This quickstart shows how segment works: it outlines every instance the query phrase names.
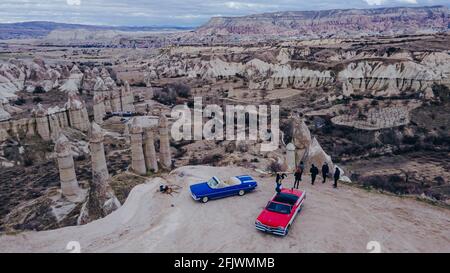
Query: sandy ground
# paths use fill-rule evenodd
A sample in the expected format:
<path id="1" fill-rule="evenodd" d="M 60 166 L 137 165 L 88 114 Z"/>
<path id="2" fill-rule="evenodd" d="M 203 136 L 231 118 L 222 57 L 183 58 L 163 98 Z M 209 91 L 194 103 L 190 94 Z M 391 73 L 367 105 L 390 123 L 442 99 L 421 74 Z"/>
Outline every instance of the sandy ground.
<path id="1" fill-rule="evenodd" d="M 381 252 L 450 252 L 450 210 L 440 208 L 410 199 L 388 196 L 344 185 L 337 190 L 332 188 L 330 180 L 327 184 L 317 183 L 311 187 L 307 178 L 300 186 L 308 192 L 305 207 L 295 221 L 288 236 L 284 238 L 262 233 L 253 228 L 255 219 L 272 195 L 274 190 L 273 178 L 260 178 L 258 174 L 252 171 L 236 168 L 223 168 L 197 166 L 179 168 L 168 177 L 168 183 L 182 186 L 180 193 L 172 196 L 156 192 L 162 181 L 159 177 L 133 189 L 124 205 L 117 211 L 107 217 L 83 226 L 68 227 L 57 230 L 40 232 L 26 232 L 15 235 L 5 235 L 0 237 L 0 252 L 68 252 L 65 247 L 69 241 L 79 241 L 83 252 L 368 252 L 366 246 L 369 241 L 378 241 L 381 245 Z M 188 185 L 197 181 L 207 179 L 214 175 L 222 176 L 250 174 L 260 183 L 257 190 L 242 197 L 231 197 L 202 204 L 192 200 Z M 286 187 L 291 185 L 292 176 L 285 180 Z"/>

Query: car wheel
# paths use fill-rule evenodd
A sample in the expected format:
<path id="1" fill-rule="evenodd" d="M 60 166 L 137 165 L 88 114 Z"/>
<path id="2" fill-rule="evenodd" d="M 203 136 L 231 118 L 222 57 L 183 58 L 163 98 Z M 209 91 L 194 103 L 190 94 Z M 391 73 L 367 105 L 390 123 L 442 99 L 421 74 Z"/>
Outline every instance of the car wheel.
<path id="1" fill-rule="evenodd" d="M 209 198 L 205 196 L 205 197 L 202 198 L 202 202 L 205 203 L 207 203 L 209 199 Z"/>
<path id="2" fill-rule="evenodd" d="M 243 196 L 245 193 L 245 191 L 243 190 L 241 190 L 238 192 L 239 196 Z"/>
<path id="3" fill-rule="evenodd" d="M 286 229 L 285 236 L 287 236 L 289 232 L 290 226 L 290 224 Z"/>

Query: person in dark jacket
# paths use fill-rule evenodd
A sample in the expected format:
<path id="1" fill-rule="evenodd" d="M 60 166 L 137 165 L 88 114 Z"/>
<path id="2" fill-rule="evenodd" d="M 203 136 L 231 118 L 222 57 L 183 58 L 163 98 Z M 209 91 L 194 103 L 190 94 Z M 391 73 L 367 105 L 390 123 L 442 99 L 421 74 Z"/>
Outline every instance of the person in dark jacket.
<path id="1" fill-rule="evenodd" d="M 319 170 L 313 163 L 310 169 L 311 177 L 311 183 L 313 186 L 315 181 L 317 174 L 318 176 Z"/>
<path id="2" fill-rule="evenodd" d="M 340 178 L 340 169 L 337 167 L 336 167 L 334 175 L 334 183 L 333 187 L 336 188 L 337 188 L 337 182 Z"/>
<path id="3" fill-rule="evenodd" d="M 282 186 L 281 188 L 282 183 L 281 185 L 283 179 L 287 177 L 287 175 L 283 173 L 282 174 L 278 173 L 276 175 L 276 192 L 278 193 L 282 192 L 281 191 Z"/>
<path id="4" fill-rule="evenodd" d="M 322 167 L 322 175 L 323 179 L 322 183 L 325 183 L 326 181 L 326 179 L 329 173 L 329 167 L 327 162 L 325 162 Z"/>
<path id="5" fill-rule="evenodd" d="M 301 180 L 302 175 L 304 166 L 302 161 L 298 167 L 297 167 L 295 172 L 294 175 L 294 184 L 293 188 L 299 189 L 299 183 Z"/>

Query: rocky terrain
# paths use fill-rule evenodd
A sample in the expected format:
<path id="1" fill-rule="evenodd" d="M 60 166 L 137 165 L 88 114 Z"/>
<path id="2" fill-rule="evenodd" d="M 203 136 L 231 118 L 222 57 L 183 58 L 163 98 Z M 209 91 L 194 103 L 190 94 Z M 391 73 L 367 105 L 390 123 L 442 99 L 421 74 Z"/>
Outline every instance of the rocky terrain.
<path id="1" fill-rule="evenodd" d="M 63 251 L 67 240 L 77 240 L 80 234 L 87 235 L 81 241 L 86 251 L 177 251 L 169 243 L 177 239 L 192 240 L 175 223 L 194 217 L 190 211 L 197 211 L 198 204 L 189 199 L 188 184 L 213 174 L 250 173 L 261 181 L 260 190 L 248 197 L 253 205 L 238 219 L 232 218 L 233 207 L 241 203 L 224 200 L 201 207 L 203 219 L 217 209 L 225 216 L 215 222 L 230 221 L 237 226 L 236 232 L 247 233 L 257 212 L 273 192 L 273 173 L 279 171 L 291 172 L 300 161 L 306 162 L 306 178 L 312 163 L 320 167 L 325 162 L 342 170 L 341 189 L 334 191 L 327 185 L 307 186 L 308 177 L 302 185 L 311 193 L 309 209 L 304 209 L 304 220 L 288 237 L 291 243 L 277 246 L 280 251 L 363 251 L 369 240 L 382 240 L 386 251 L 449 251 L 446 230 L 450 200 L 450 35 L 446 31 L 447 9 L 442 7 L 423 8 L 403 8 L 267 14 L 236 18 L 215 19 L 193 32 L 153 34 L 123 32 L 119 30 L 74 30 L 56 29 L 41 39 L 1 41 L 0 49 L 0 251 Z M 203 105 L 278 105 L 280 109 L 280 143 L 271 151 L 262 151 L 263 140 L 236 141 L 213 139 L 175 141 L 169 133 L 175 119 L 171 117 L 171 109 L 178 104 L 192 110 L 195 97 L 201 97 Z M 234 251 L 225 241 L 197 245 L 184 241 L 185 251 Z M 251 242 L 238 251 L 267 251 L 274 239 L 255 232 Z M 320 242 L 303 238 L 303 230 L 311 230 L 330 215 L 334 217 L 319 231 L 329 239 Z M 169 184 L 176 190 L 172 196 L 154 192 L 162 184 Z M 148 208 L 159 212 L 150 218 L 142 217 L 141 212 L 148 215 Z M 332 231 L 336 226 L 344 236 L 338 240 Z M 326 34 L 327 25 L 330 30 L 341 29 L 334 37 Z M 331 202 L 341 207 L 339 215 L 332 212 Z M 355 36 L 355 22 L 366 30 Z M 37 250 L 48 237 L 55 238 L 45 247 Z M 389 24 L 392 33 L 381 32 Z M 412 231 L 407 236 L 400 231 L 406 228 Z M 315 33 L 309 38 L 301 33 Z M 55 232 L 49 230 L 72 226 Z M 273 139 L 273 131 L 265 133 Z M 392 235 L 396 241 L 385 239 Z"/>
<path id="2" fill-rule="evenodd" d="M 254 227 L 255 218 L 273 194 L 273 180 L 247 169 L 231 167 L 185 166 L 162 178 L 147 179 L 147 183 L 135 187 L 127 200 L 121 208 L 107 217 L 86 225 L 41 232 L 26 232 L 15 235 L 0 236 L 0 252 L 70 252 L 66 247 L 70 241 L 79 241 L 82 252 L 191 252 L 199 253 L 208 252 L 243 252 L 247 253 L 282 252 L 302 253 L 307 252 L 368 252 L 367 245 L 368 241 L 378 241 L 381 245 L 381 252 L 449 252 L 449 228 L 450 212 L 446 209 L 437 208 L 412 200 L 373 193 L 343 185 L 337 192 L 329 184 L 310 186 L 308 177 L 301 185 L 307 192 L 307 201 L 287 237 L 283 239 L 258 232 Z M 259 185 L 257 190 L 242 197 L 234 197 L 210 202 L 205 205 L 193 201 L 187 189 L 190 184 L 206 179 L 213 175 L 225 177 L 245 173 L 252 175 L 258 181 Z M 179 192 L 168 195 L 157 192 L 158 185 L 166 183 L 175 184 L 182 188 Z"/>
<path id="3" fill-rule="evenodd" d="M 207 23 L 195 29 L 187 27 L 114 27 L 54 23 L 50 22 L 31 22 L 8 24 L 0 24 L 0 40 L 11 39 L 31 39 L 37 45 L 56 46 L 66 46 L 115 48 L 159 48 L 174 45 L 230 44 L 241 45 L 259 42 L 276 41 L 282 40 L 287 41 L 299 39 L 306 40 L 329 39 L 345 39 L 362 37 L 435 34 L 447 32 L 449 23 L 449 12 L 447 6 L 430 6 L 428 7 L 403 7 L 368 9 L 327 10 L 315 11 L 294 11 L 258 14 L 238 17 L 214 17 Z"/>
<path id="4" fill-rule="evenodd" d="M 383 35 L 418 34 L 446 31 L 448 26 L 448 9 L 444 6 L 436 6 L 432 7 L 392 8 L 382 8 L 365 10 L 361 9 L 335 10 L 305 11 L 292 11 L 260 14 L 238 17 L 215 17 L 197 30 L 201 35 L 230 35 L 278 37 L 303 38 L 344 38 L 360 36 Z"/>

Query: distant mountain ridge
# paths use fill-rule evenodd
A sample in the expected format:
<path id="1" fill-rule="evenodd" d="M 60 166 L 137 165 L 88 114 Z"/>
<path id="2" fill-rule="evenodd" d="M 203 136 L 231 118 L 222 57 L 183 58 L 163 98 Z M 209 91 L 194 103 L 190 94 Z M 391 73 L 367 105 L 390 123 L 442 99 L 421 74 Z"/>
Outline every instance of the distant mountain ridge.
<path id="1" fill-rule="evenodd" d="M 367 9 L 347 9 L 308 11 L 290 11 L 258 14 L 239 17 L 212 17 L 209 22 L 197 29 L 200 34 L 209 35 L 255 35 L 278 36 L 327 37 L 384 34 L 413 34 L 418 33 L 447 31 L 449 24 L 449 9 L 445 6 L 431 6 L 429 7 L 402 7 Z"/>
<path id="2" fill-rule="evenodd" d="M 9 39 L 20 39 L 39 38 L 43 38 L 55 30 L 73 30 L 82 29 L 92 31 L 100 31 L 109 30 L 133 32 L 140 31 L 152 31 L 175 30 L 189 30 L 194 28 L 187 27 L 167 26 L 109 26 L 91 25 L 75 24 L 59 23 L 47 21 L 31 21 L 29 22 L 7 23 L 0 23 L 0 40 Z"/>

